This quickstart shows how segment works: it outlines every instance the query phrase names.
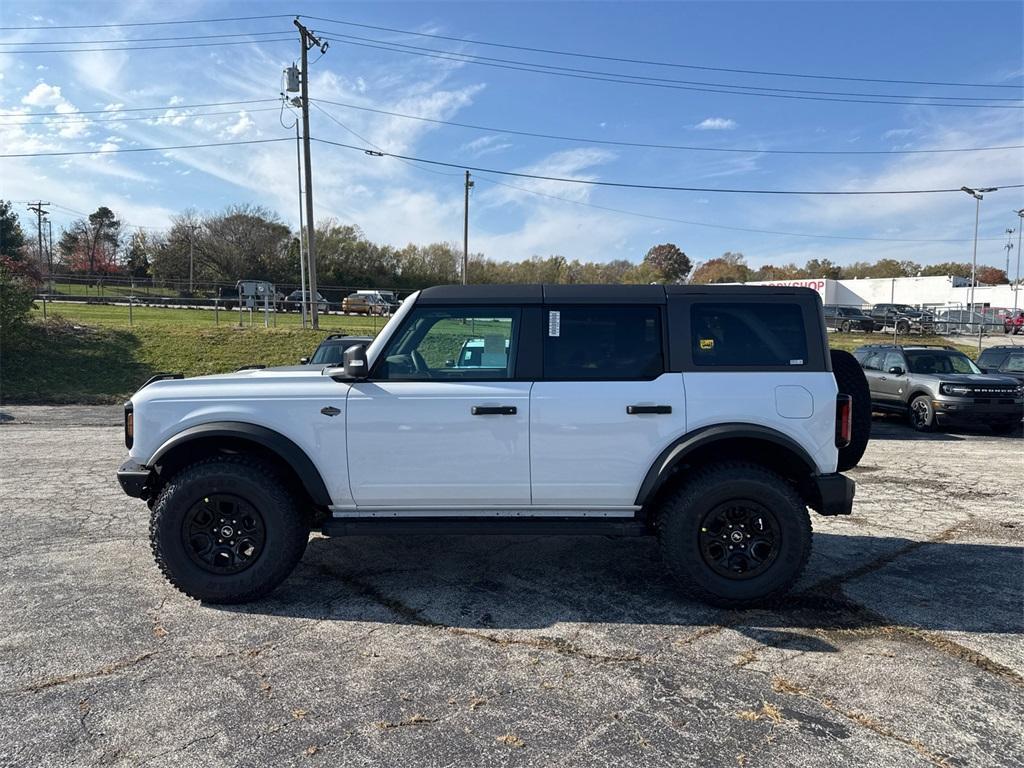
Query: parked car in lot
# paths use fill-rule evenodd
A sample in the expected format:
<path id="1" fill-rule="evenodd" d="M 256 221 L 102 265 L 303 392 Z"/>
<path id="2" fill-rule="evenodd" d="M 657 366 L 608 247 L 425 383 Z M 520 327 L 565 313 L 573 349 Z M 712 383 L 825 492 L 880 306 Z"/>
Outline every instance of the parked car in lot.
<path id="1" fill-rule="evenodd" d="M 977 361 L 978 367 L 985 373 L 1010 376 L 1024 382 L 1024 346 L 1000 345 L 987 348 L 982 352 Z"/>
<path id="2" fill-rule="evenodd" d="M 354 345 L 366 345 L 372 342 L 373 338 L 365 336 L 351 336 L 343 334 L 330 334 L 318 346 L 312 356 L 300 358 L 300 364 L 324 366 L 331 365 L 341 365 L 344 351 Z"/>
<path id="3" fill-rule="evenodd" d="M 1002 316 L 1004 333 L 1016 335 L 1024 333 L 1024 309 L 1011 310 Z"/>
<path id="4" fill-rule="evenodd" d="M 151 545 L 159 568 L 175 587 L 195 598 L 216 603 L 246 602 L 265 596 L 288 576 L 304 552 L 311 528 L 329 536 L 432 533 L 631 534 L 658 536 L 665 565 L 683 588 L 713 602 L 734 606 L 774 599 L 794 585 L 808 561 L 812 539 L 808 507 L 826 515 L 851 514 L 855 483 L 839 473 L 856 465 L 866 444 L 848 388 L 862 387 L 866 407 L 867 384 L 853 356 L 827 348 L 818 293 L 797 287 L 616 285 L 439 286 L 411 295 L 370 346 L 349 346 L 340 366 L 253 370 L 189 379 L 159 377 L 135 393 L 125 407 L 125 442 L 130 454 L 116 475 L 126 493 L 149 501 Z M 456 365 L 468 352 L 472 365 Z"/>
<path id="5" fill-rule="evenodd" d="M 992 317 L 988 317 L 978 312 L 962 309 L 954 309 L 952 310 L 938 310 L 935 316 L 934 331 L 939 334 L 946 335 L 962 334 L 975 335 L 988 333 L 997 328 L 1002 331 L 1002 323 L 997 321 Z"/>
<path id="6" fill-rule="evenodd" d="M 835 305 L 824 305 L 824 314 L 826 327 L 842 332 L 858 331 L 871 332 L 875 330 L 875 320 L 858 307 Z"/>
<path id="7" fill-rule="evenodd" d="M 987 425 L 997 433 L 1008 433 L 1018 426 L 1024 413 L 1024 385 L 1013 377 L 984 374 L 970 358 L 952 347 L 917 345 L 872 344 L 860 347 L 854 353 L 864 370 L 870 388 L 872 405 L 877 410 L 908 415 L 911 426 L 920 431 L 932 431 L 936 426 L 955 425 Z"/>
<path id="8" fill-rule="evenodd" d="M 308 291 L 295 290 L 288 294 L 282 302 L 281 307 L 283 311 L 290 311 L 301 312 L 303 299 L 305 296 L 306 300 L 307 311 L 312 303 L 311 293 Z M 317 291 L 316 296 L 317 309 L 319 313 L 327 313 L 329 310 L 329 302 Z"/>
<path id="9" fill-rule="evenodd" d="M 378 292 L 367 292 L 360 291 L 351 294 L 343 299 L 341 306 L 342 314 L 359 314 L 384 316 L 391 314 L 392 308 L 388 301 L 383 298 Z"/>
<path id="10" fill-rule="evenodd" d="M 899 335 L 912 332 L 928 334 L 933 332 L 934 318 L 930 312 L 918 309 L 906 304 L 882 303 L 873 305 L 869 313 L 874 321 L 874 329 L 878 331 L 888 328 L 893 328 Z"/>

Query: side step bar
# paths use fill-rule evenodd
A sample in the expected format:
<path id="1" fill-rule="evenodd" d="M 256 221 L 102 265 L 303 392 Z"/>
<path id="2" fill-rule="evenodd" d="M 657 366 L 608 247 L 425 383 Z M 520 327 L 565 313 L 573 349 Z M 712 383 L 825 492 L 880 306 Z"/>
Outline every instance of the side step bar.
<path id="1" fill-rule="evenodd" d="M 442 535 L 565 535 L 571 536 L 598 535 L 625 537 L 650 535 L 654 532 L 641 521 L 603 518 L 569 519 L 547 518 L 447 518 L 335 518 L 324 520 L 321 531 L 325 536 Z"/>

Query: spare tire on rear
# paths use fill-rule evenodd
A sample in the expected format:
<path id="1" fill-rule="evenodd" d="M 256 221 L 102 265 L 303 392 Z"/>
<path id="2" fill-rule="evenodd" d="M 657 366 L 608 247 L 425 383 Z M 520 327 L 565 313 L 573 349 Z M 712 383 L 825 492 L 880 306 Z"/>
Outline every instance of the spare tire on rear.
<path id="1" fill-rule="evenodd" d="M 832 349 L 830 353 L 833 372 L 840 393 L 852 396 L 852 431 L 850 445 L 839 449 L 838 471 L 845 471 L 857 466 L 865 451 L 870 437 L 872 418 L 872 413 L 870 392 L 866 377 L 857 359 L 850 353 L 842 350 Z"/>

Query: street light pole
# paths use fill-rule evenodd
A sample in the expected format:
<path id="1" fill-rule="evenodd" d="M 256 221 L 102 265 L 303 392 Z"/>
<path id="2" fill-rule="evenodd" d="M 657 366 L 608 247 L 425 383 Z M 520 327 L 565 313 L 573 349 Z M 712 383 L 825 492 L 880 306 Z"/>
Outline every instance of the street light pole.
<path id="1" fill-rule="evenodd" d="M 1018 306 L 1018 299 L 1020 288 L 1020 281 L 1021 243 L 1022 245 L 1021 234 L 1024 229 L 1024 208 L 1015 211 L 1020 220 L 1018 227 L 1018 241 L 1017 248 L 1016 271 L 1014 287 L 1014 320 Z"/>
<path id="2" fill-rule="evenodd" d="M 1016 231 L 1012 228 L 1007 228 L 1006 231 L 1008 238 L 1007 242 L 1004 247 L 1006 251 L 1006 264 L 1005 273 L 1009 281 L 1010 267 L 1010 252 L 1014 246 L 1012 242 L 1012 234 Z"/>
<path id="3" fill-rule="evenodd" d="M 468 239 L 469 217 L 469 201 L 470 189 L 475 185 L 468 170 L 465 173 L 464 206 L 464 246 L 462 268 L 462 285 L 468 284 Z"/>
<path id="4" fill-rule="evenodd" d="M 975 198 L 976 202 L 976 216 L 974 233 L 971 278 L 971 283 L 969 295 L 968 310 L 973 311 L 975 295 L 976 274 L 977 268 L 977 250 L 978 234 L 980 211 L 980 203 L 983 198 L 985 193 L 997 191 L 997 188 L 983 188 L 975 189 L 964 186 L 960 189 Z"/>

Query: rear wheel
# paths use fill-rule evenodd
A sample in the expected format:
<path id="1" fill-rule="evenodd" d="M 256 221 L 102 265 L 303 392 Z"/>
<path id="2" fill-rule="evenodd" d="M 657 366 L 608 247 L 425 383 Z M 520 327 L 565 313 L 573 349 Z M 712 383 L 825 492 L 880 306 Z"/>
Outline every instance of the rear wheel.
<path id="1" fill-rule="evenodd" d="M 923 432 L 929 432 L 933 430 L 935 425 L 935 413 L 929 396 L 921 395 L 916 397 L 911 401 L 909 409 L 909 420 L 912 427 L 918 431 Z"/>
<path id="2" fill-rule="evenodd" d="M 661 552 L 667 569 L 683 590 L 705 601 L 730 607 L 738 607 L 772 601 L 787 592 L 798 579 L 806 564 L 811 550 L 811 524 L 806 507 L 790 483 L 775 473 L 757 464 L 729 462 L 700 469 L 664 502 L 659 512 L 657 527 Z"/>
<path id="3" fill-rule="evenodd" d="M 212 603 L 240 603 L 258 599 L 268 594 L 289 575 L 303 554 L 308 538 L 308 530 L 291 494 L 269 465 L 246 456 L 218 456 L 196 463 L 178 472 L 163 488 L 152 510 L 150 528 L 151 545 L 157 564 L 168 580 L 179 590 L 196 599 Z"/>
<path id="4" fill-rule="evenodd" d="M 838 471 L 846 471 L 858 465 L 865 451 L 870 437 L 872 422 L 871 396 L 869 386 L 862 368 L 856 358 L 850 353 L 840 350 L 830 350 L 831 362 L 839 393 L 850 395 L 852 399 L 852 431 L 850 445 L 839 449 Z"/>

